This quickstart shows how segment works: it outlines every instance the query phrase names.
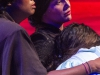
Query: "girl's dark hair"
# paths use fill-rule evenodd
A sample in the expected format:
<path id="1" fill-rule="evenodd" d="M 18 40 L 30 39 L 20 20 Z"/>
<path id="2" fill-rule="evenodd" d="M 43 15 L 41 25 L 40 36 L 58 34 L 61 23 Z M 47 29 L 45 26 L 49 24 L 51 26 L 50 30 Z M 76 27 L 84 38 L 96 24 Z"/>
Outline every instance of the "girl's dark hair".
<path id="1" fill-rule="evenodd" d="M 41 22 L 43 15 L 46 11 L 48 9 L 49 5 L 52 0 L 35 0 L 36 6 L 36 10 L 34 14 L 29 17 L 29 21 L 33 26 L 38 27 L 38 26 Z"/>
<path id="2" fill-rule="evenodd" d="M 98 34 L 96 34 L 96 32 L 89 27 L 83 24 L 73 23 L 71 24 L 65 28 L 57 38 L 56 42 L 57 44 L 57 49 L 58 55 L 57 53 L 58 57 L 60 55 L 62 57 L 62 61 L 61 62 L 66 60 L 67 59 L 77 52 L 80 48 L 91 48 L 91 47 L 100 45 L 100 38 Z"/>

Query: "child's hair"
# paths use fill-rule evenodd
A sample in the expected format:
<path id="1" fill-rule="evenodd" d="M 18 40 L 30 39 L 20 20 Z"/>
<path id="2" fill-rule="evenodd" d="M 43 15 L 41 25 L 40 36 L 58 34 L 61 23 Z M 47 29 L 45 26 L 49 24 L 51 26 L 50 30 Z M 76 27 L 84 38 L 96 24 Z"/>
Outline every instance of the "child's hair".
<path id="1" fill-rule="evenodd" d="M 83 24 L 73 23 L 71 24 L 65 28 L 57 38 L 56 42 L 57 44 L 57 49 L 58 47 L 57 51 L 56 51 L 58 56 L 62 57 L 62 61 L 64 61 L 70 57 L 74 54 L 81 48 L 91 48 L 91 47 L 100 45 L 100 39 L 99 35 L 97 35 L 95 31 L 94 31 L 89 27 Z"/>

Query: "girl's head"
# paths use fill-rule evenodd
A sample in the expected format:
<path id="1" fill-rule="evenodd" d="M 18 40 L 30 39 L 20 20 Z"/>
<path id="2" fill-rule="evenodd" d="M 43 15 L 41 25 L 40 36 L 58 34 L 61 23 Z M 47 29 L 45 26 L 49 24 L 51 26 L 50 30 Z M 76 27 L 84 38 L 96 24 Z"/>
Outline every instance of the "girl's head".
<path id="1" fill-rule="evenodd" d="M 35 14 L 31 16 L 30 16 L 29 20 L 33 23 L 33 26 L 35 22 L 36 23 L 38 24 L 42 22 L 48 23 L 54 25 L 58 25 L 58 26 L 65 22 L 69 21 L 71 18 L 70 5 L 69 0 L 38 0 L 34 1 L 36 2 L 36 8 L 37 6 Z"/>
<path id="2" fill-rule="evenodd" d="M 95 46 L 100 45 L 100 39 L 99 35 L 95 34 L 97 33 L 95 32 L 89 27 L 83 24 L 80 24 L 74 23 L 65 28 L 62 32 L 58 37 L 57 42 L 58 46 L 57 44 L 59 51 L 57 51 L 63 55 L 66 55 L 66 57 L 69 56 L 69 57 L 74 54 L 81 48 L 89 48 Z"/>

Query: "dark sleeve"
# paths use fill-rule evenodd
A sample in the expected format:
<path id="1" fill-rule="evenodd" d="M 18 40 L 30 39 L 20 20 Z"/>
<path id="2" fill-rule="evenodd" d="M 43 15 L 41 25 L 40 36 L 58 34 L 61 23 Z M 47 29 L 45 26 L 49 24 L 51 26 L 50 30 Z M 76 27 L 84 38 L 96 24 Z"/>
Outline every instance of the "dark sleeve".
<path id="1" fill-rule="evenodd" d="M 54 44 L 53 39 L 51 42 L 50 37 L 46 37 L 45 35 L 41 34 L 37 34 L 39 33 L 31 35 L 31 38 L 34 45 L 38 54 L 40 59 L 42 63 L 47 69 L 48 71 L 50 66 L 51 66 L 53 58 L 52 59 L 52 55 L 54 48 Z"/>
<path id="2" fill-rule="evenodd" d="M 37 55 L 29 38 L 23 31 L 19 31 L 15 33 L 10 36 L 6 39 L 5 47 L 4 50 L 3 57 L 2 61 L 3 60 L 2 64 L 3 69 L 2 73 L 3 71 L 3 75 L 46 75 L 46 69 L 44 68 L 39 60 Z"/>

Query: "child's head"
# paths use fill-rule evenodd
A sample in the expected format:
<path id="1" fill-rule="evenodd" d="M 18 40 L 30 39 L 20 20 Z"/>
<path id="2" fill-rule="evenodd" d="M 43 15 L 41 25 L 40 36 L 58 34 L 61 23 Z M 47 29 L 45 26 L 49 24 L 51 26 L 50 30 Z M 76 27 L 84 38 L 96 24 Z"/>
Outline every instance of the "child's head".
<path id="1" fill-rule="evenodd" d="M 100 39 L 99 35 L 97 35 L 95 31 L 94 31 L 89 27 L 83 24 L 80 24 L 74 23 L 66 27 L 58 37 L 57 41 L 58 45 L 57 46 L 59 47 L 59 51 L 58 52 L 63 54 L 61 55 L 66 55 L 70 57 L 70 56 L 74 54 L 81 48 L 89 48 L 95 46 L 100 45 Z"/>

